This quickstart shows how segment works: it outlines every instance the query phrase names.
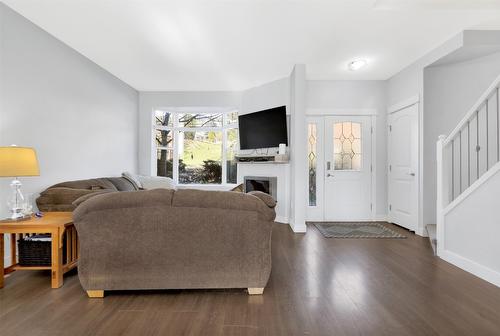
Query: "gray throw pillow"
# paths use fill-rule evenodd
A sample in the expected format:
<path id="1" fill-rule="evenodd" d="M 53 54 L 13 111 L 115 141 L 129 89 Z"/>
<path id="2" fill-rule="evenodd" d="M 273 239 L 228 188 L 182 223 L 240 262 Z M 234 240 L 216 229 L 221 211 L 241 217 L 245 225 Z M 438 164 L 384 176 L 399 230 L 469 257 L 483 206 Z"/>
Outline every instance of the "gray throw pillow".
<path id="1" fill-rule="evenodd" d="M 123 172 L 122 174 L 122 178 L 123 177 L 133 184 L 137 191 L 138 190 L 139 190 L 143 188 L 143 187 L 137 176 L 128 172 Z"/>

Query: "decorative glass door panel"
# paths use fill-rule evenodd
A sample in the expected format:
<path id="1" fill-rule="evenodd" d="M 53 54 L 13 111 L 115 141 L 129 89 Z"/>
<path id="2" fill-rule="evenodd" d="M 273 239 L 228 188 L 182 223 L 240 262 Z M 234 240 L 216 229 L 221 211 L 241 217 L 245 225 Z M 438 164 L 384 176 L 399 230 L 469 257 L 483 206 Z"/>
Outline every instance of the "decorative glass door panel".
<path id="1" fill-rule="evenodd" d="M 349 221 L 372 220 L 371 169 L 371 116 L 333 116 L 325 118 L 325 153 L 324 192 L 324 220 L 335 221 Z"/>
<path id="2" fill-rule="evenodd" d="M 317 125 L 314 123 L 308 123 L 308 165 L 309 179 L 308 184 L 309 206 L 317 206 L 317 148 Z"/>
<path id="3" fill-rule="evenodd" d="M 353 170 L 358 171 L 361 169 L 362 159 L 362 146 L 361 123 L 349 121 L 343 122 L 336 122 L 333 124 L 334 144 L 334 170 Z"/>

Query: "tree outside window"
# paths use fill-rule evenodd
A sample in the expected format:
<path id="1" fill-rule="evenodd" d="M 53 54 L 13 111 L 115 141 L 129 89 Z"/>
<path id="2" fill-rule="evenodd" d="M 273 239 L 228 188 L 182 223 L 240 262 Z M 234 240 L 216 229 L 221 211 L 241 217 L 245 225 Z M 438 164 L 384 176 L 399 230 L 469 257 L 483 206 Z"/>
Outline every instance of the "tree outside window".
<path id="1" fill-rule="evenodd" d="M 238 148 L 237 111 L 210 113 L 197 112 L 186 113 L 174 112 L 166 110 L 156 110 L 155 115 L 155 132 L 157 171 L 157 175 L 171 177 L 179 184 L 236 184 L 236 173 L 237 165 L 235 159 L 235 154 Z"/>

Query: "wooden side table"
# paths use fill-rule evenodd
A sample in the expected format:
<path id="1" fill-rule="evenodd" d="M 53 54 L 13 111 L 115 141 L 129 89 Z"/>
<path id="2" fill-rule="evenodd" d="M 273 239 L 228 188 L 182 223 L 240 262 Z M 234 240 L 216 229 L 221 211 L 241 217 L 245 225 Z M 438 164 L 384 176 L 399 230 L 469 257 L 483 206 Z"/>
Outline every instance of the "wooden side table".
<path id="1" fill-rule="evenodd" d="M 42 218 L 33 217 L 28 220 L 16 222 L 10 222 L 0 221 L 0 289 L 4 284 L 4 275 L 12 272 L 16 270 L 51 270 L 51 282 L 52 288 L 60 288 L 63 284 L 63 274 L 77 266 L 78 258 L 78 241 L 76 229 L 73 224 L 71 212 L 51 212 L 45 213 Z M 16 255 L 17 237 L 21 238 L 29 234 L 35 234 L 38 233 L 51 233 L 51 266 L 22 266 L 17 263 Z M 11 234 L 11 266 L 4 268 L 4 234 Z M 63 261 L 63 240 L 65 234 L 66 236 L 66 257 Z"/>

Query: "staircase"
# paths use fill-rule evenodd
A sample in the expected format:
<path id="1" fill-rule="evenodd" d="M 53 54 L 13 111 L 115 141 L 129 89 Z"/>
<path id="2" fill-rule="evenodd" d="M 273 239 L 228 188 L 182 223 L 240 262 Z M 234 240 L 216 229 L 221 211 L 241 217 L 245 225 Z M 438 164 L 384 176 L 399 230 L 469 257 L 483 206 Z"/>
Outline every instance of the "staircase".
<path id="1" fill-rule="evenodd" d="M 426 229 L 430 242 L 432 248 L 435 255 L 437 254 L 437 247 L 436 228 L 436 224 L 428 224 L 427 226 L 426 224 Z"/>
<path id="2" fill-rule="evenodd" d="M 500 255 L 499 239 L 500 233 L 500 77 L 498 77 L 448 136 L 441 135 L 437 143 L 437 224 L 435 230 L 436 255 L 483 278 L 500 286 L 500 262 L 490 256 Z M 433 227 L 428 227 L 430 237 Z"/>

